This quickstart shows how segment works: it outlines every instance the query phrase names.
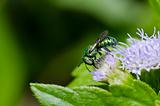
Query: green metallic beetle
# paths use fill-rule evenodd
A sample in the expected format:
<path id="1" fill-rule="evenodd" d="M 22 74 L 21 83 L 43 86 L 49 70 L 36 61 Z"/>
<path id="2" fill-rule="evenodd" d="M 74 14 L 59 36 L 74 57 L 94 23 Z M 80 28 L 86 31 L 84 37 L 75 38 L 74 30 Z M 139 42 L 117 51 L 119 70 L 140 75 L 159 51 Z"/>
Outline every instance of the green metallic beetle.
<path id="1" fill-rule="evenodd" d="M 89 46 L 84 52 L 84 55 L 82 56 L 82 60 L 85 64 L 88 71 L 90 71 L 87 66 L 87 65 L 94 66 L 96 68 L 98 68 L 97 63 L 100 58 L 103 57 L 103 54 L 106 54 L 110 52 L 109 47 L 113 47 L 114 48 L 117 44 L 117 40 L 114 38 L 110 36 L 108 36 L 108 31 L 105 31 L 101 33 L 99 38 L 96 40 L 94 44 Z"/>

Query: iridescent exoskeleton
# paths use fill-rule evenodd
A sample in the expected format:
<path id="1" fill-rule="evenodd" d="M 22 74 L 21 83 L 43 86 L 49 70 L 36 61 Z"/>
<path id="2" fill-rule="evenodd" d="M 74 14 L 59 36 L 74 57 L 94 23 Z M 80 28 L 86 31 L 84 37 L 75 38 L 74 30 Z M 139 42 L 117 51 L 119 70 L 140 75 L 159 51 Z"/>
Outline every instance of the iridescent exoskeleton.
<path id="1" fill-rule="evenodd" d="M 95 43 L 91 45 L 84 51 L 84 55 L 82 56 L 82 60 L 85 64 L 87 69 L 89 70 L 87 71 L 91 71 L 87 68 L 87 65 L 94 66 L 96 68 L 98 68 L 97 63 L 100 59 L 100 58 L 104 56 L 105 54 L 110 52 L 110 48 L 109 50 L 110 47 L 114 48 L 117 44 L 117 40 L 114 38 L 110 36 L 108 36 L 108 31 L 105 31 L 101 33 L 99 38 L 95 41 Z"/>

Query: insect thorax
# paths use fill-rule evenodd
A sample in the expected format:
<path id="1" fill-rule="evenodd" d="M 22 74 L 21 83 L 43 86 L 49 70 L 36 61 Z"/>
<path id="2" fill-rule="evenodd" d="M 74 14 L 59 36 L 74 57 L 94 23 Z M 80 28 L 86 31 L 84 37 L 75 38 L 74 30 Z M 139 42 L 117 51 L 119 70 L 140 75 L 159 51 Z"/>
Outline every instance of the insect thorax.
<path id="1" fill-rule="evenodd" d="M 114 46 L 118 43 L 117 42 L 114 38 L 110 37 L 107 38 L 101 42 L 99 43 L 99 47 L 105 47 Z"/>

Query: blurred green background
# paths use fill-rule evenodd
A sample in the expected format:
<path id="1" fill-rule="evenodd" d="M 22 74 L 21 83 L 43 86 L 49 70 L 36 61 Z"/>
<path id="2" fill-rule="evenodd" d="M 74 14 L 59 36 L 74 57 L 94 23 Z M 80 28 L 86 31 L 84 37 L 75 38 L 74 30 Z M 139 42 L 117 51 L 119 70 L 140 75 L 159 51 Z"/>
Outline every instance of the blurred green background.
<path id="1" fill-rule="evenodd" d="M 104 30 L 108 30 L 110 35 L 114 37 L 120 41 L 124 41 L 127 37 L 126 33 L 131 33 L 134 37 L 136 28 L 144 28 L 147 33 L 152 34 L 154 25 L 159 29 L 160 27 L 160 17 L 159 10 L 155 8 L 153 0 L 148 1 L 144 0 L 1 0 L 0 3 L 0 81 L 1 85 L 0 90 L 0 106 L 40 106 L 32 95 L 29 86 L 29 82 L 52 83 L 62 85 L 66 85 L 73 79 L 70 74 L 73 69 L 80 63 L 81 56 L 83 53 L 83 49 L 93 42 L 97 38 L 99 33 L 103 32 Z M 154 11 L 156 9 L 159 11 Z"/>

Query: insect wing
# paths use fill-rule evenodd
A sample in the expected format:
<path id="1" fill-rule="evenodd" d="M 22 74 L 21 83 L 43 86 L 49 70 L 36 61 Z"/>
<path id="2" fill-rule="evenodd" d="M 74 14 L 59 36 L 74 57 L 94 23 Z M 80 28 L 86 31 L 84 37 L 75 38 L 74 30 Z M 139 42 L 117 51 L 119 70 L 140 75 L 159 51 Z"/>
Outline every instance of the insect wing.
<path id="1" fill-rule="evenodd" d="M 96 44 L 100 43 L 101 42 L 105 39 L 106 39 L 107 35 L 108 35 L 108 31 L 105 31 L 101 33 L 99 38 L 96 40 Z"/>
<path id="2" fill-rule="evenodd" d="M 97 38 L 96 42 L 90 47 L 89 52 L 91 53 L 97 46 L 97 45 L 105 39 L 106 39 L 107 35 L 108 35 L 108 31 L 105 31 L 101 33 L 99 38 Z"/>
<path id="3" fill-rule="evenodd" d="M 95 43 L 90 47 L 89 52 L 89 53 L 93 52 L 95 48 L 97 45 L 97 43 Z"/>

